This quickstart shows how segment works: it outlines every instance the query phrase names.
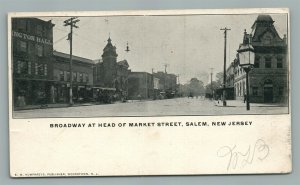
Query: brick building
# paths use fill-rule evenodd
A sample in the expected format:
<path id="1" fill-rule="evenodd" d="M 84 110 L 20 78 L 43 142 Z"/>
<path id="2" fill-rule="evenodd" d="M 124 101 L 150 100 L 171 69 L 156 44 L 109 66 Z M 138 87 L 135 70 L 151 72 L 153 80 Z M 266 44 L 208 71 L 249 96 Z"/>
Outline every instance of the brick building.
<path id="1" fill-rule="evenodd" d="M 250 71 L 249 76 L 250 98 L 250 102 L 271 103 L 286 103 L 288 99 L 288 70 L 287 39 L 285 34 L 282 39 L 277 32 L 273 24 L 274 22 L 270 15 L 259 15 L 251 28 L 252 29 L 251 34 L 244 32 L 243 44 L 251 43 L 254 49 L 255 55 L 255 59 L 254 68 Z M 246 93 L 246 74 L 242 68 L 237 64 L 239 64 L 237 59 L 234 63 L 234 83 L 235 95 L 237 99 L 242 99 Z"/>
<path id="2" fill-rule="evenodd" d="M 154 98 L 155 91 L 154 88 L 154 83 L 153 79 L 154 79 L 152 74 L 145 72 L 132 72 L 129 74 L 128 81 L 128 98 L 131 99 L 150 99 Z"/>
<path id="3" fill-rule="evenodd" d="M 153 73 L 153 75 L 154 77 L 158 79 L 159 79 L 159 89 L 162 89 L 165 94 L 166 97 L 169 98 L 174 97 L 177 92 L 177 76 L 174 74 L 169 74 L 165 72 L 159 71 L 155 73 Z"/>
<path id="4" fill-rule="evenodd" d="M 51 72 L 53 69 L 53 30 L 54 24 L 50 21 L 45 21 L 35 18 L 12 18 L 12 36 L 11 34 L 12 41 L 12 53 L 13 97 L 14 107 L 21 107 L 26 105 L 30 105 L 52 103 L 51 96 L 51 89 L 53 86 L 53 75 Z"/>
<path id="5" fill-rule="evenodd" d="M 76 104 L 76 102 L 82 102 L 93 101 L 93 75 L 94 61 L 92 60 L 76 56 L 73 55 L 72 64 L 72 84 L 73 100 Z M 53 103 L 65 103 L 69 102 L 70 80 L 70 55 L 62 52 L 54 51 L 53 54 L 54 58 L 53 69 L 53 73 L 54 85 L 52 90 L 53 94 L 51 97 Z"/>
<path id="6" fill-rule="evenodd" d="M 128 76 L 130 72 L 128 61 L 124 60 L 118 62 L 117 57 L 118 55 L 116 51 L 116 47 L 112 45 L 111 39 L 109 37 L 107 44 L 103 50 L 102 59 L 98 60 L 96 60 L 96 66 L 94 70 L 94 85 L 101 87 L 110 88 L 114 88 L 116 92 L 117 96 L 122 97 L 120 96 L 124 96 L 126 97 L 128 93 Z"/>

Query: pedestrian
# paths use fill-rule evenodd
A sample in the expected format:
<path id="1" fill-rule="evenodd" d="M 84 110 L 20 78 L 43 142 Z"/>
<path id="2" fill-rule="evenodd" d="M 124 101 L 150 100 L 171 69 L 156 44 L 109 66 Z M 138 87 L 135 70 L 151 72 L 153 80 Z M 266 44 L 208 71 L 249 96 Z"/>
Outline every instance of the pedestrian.
<path id="1" fill-rule="evenodd" d="M 141 95 L 139 94 L 138 93 L 137 97 L 140 102 L 141 100 Z"/>
<path id="2" fill-rule="evenodd" d="M 246 94 L 244 94 L 244 104 L 246 102 L 247 98 Z"/>

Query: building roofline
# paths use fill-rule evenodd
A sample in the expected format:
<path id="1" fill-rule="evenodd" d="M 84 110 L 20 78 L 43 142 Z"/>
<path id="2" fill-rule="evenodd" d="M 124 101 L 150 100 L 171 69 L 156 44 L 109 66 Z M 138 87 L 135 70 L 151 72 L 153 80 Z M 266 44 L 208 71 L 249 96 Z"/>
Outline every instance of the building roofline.
<path id="1" fill-rule="evenodd" d="M 95 62 L 93 60 L 77 56 L 73 55 L 72 56 L 73 60 L 79 61 L 79 62 L 91 64 L 95 64 Z M 70 57 L 70 55 L 62 52 L 57 51 L 53 51 L 53 55 L 55 56 L 64 58 L 69 59 Z"/>

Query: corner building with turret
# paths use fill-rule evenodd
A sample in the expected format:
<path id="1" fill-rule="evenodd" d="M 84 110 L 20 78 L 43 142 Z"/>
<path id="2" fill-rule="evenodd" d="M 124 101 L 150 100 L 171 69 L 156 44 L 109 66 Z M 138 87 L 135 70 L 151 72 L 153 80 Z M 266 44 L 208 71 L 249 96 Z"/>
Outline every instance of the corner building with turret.
<path id="1" fill-rule="evenodd" d="M 282 103 L 286 104 L 288 101 L 289 88 L 288 83 L 288 74 L 289 68 L 287 36 L 283 34 L 283 38 L 280 37 L 274 25 L 274 21 L 270 15 L 259 15 L 251 28 L 252 30 L 250 34 L 245 31 L 244 33 L 243 44 L 251 43 L 254 49 L 255 55 L 255 59 L 253 69 L 249 73 L 250 102 L 257 103 Z M 236 99 L 244 99 L 244 95 L 246 94 L 246 73 L 239 65 L 238 59 L 235 59 L 233 63 L 234 69 L 234 92 Z"/>
<path id="2" fill-rule="evenodd" d="M 128 63 L 126 60 L 118 61 L 117 60 L 118 55 L 116 51 L 116 46 L 113 46 L 111 38 L 108 38 L 107 43 L 103 50 L 102 58 L 97 60 L 95 60 L 94 77 L 94 86 L 101 88 L 107 88 L 111 90 L 114 90 L 118 96 L 120 96 L 127 97 L 128 93 L 128 76 L 130 72 Z"/>

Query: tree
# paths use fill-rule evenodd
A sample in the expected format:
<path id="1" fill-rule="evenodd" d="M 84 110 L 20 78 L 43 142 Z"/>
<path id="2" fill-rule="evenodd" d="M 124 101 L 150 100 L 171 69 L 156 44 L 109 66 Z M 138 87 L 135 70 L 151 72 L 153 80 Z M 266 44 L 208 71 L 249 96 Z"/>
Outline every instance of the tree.
<path id="1" fill-rule="evenodd" d="M 223 76 L 224 78 L 223 74 L 225 73 L 222 72 L 220 72 L 216 74 L 217 82 L 218 83 L 221 85 L 223 84 Z"/>
<path id="2" fill-rule="evenodd" d="M 192 78 L 190 81 L 189 88 L 190 86 L 189 90 L 190 88 L 190 93 L 191 93 L 196 96 L 203 95 L 205 91 L 204 87 L 204 83 L 196 78 Z"/>

